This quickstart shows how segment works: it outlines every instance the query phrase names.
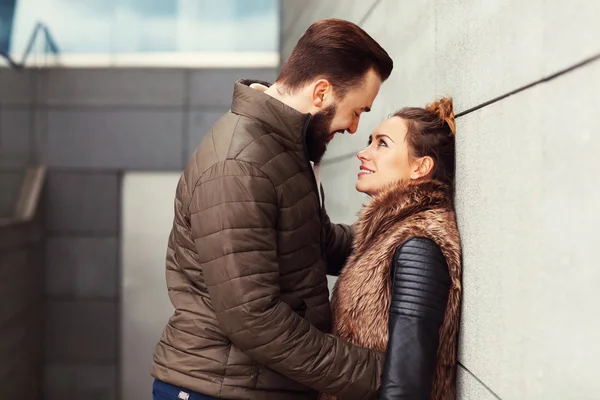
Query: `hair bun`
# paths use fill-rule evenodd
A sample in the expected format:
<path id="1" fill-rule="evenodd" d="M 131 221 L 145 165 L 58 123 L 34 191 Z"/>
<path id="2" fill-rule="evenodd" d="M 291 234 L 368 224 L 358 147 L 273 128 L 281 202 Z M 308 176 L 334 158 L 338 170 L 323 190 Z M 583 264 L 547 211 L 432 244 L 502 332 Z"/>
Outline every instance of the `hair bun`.
<path id="1" fill-rule="evenodd" d="M 427 106 L 426 110 L 431 112 L 437 115 L 439 119 L 445 122 L 449 127 L 453 136 L 456 132 L 455 120 L 454 116 L 453 103 L 452 98 L 448 97 L 444 97 L 439 100 L 435 101 Z"/>

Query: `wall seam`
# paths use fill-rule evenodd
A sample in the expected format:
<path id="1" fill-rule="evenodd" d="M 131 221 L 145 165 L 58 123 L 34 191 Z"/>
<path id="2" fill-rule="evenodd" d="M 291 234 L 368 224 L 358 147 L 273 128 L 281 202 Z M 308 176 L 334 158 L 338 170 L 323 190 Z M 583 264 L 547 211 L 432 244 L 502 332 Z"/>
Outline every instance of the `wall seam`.
<path id="1" fill-rule="evenodd" d="M 600 62 L 600 54 L 598 54 L 557 72 L 553 74 L 535 81 L 529 84 L 502 95 L 456 114 L 456 119 L 464 116 L 514 95 L 536 86 L 553 80 L 561 76 L 586 66 L 595 62 Z M 354 151 L 350 153 L 346 153 L 324 160 L 322 164 L 325 165 L 329 165 L 344 161 L 354 157 L 356 152 Z"/>
<path id="2" fill-rule="evenodd" d="M 456 114 L 455 118 L 458 118 L 500 101 L 506 98 L 519 93 L 536 86 L 553 80 L 568 73 L 576 70 L 600 60 L 600 53 L 599 53 L 578 63 L 543 78 L 509 92 L 461 112 Z"/>
<path id="3" fill-rule="evenodd" d="M 371 6 L 357 24 L 357 25 L 362 27 L 363 25 L 368 19 L 371 15 L 375 9 L 381 2 L 381 0 L 375 0 Z"/>
<path id="4" fill-rule="evenodd" d="M 497 399 L 500 400 L 502 399 L 487 385 L 483 382 L 472 372 L 467 368 L 460 362 L 457 362 L 458 366 L 459 366 L 465 371 L 482 386 L 493 396 Z"/>

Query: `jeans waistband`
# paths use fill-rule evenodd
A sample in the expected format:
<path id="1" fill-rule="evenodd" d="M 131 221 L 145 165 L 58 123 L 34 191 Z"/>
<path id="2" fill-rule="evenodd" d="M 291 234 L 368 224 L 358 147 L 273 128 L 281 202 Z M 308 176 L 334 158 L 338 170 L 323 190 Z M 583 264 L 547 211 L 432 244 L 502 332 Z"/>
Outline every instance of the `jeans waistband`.
<path id="1" fill-rule="evenodd" d="M 170 399 L 177 400 L 218 400 L 220 399 L 203 394 L 199 393 L 183 388 L 155 379 L 153 386 L 153 394 L 160 394 Z"/>

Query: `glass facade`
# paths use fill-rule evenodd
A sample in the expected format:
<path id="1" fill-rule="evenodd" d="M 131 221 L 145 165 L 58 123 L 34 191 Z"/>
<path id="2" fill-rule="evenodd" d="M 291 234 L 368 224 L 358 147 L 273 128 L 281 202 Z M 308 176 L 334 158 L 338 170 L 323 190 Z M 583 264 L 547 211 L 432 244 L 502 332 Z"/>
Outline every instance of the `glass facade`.
<path id="1" fill-rule="evenodd" d="M 279 34 L 279 0 L 17 0 L 9 43 L 10 54 L 19 59 L 25 50 L 36 22 L 41 21 L 48 27 L 62 57 L 92 55 L 98 59 L 118 57 L 123 54 L 131 57 L 135 55 L 145 56 L 153 54 L 165 57 L 176 55 L 181 58 L 186 54 L 253 53 L 277 53 Z"/>
<path id="2" fill-rule="evenodd" d="M 9 52 L 14 12 L 16 0 L 0 0 L 0 52 L 7 53 Z"/>

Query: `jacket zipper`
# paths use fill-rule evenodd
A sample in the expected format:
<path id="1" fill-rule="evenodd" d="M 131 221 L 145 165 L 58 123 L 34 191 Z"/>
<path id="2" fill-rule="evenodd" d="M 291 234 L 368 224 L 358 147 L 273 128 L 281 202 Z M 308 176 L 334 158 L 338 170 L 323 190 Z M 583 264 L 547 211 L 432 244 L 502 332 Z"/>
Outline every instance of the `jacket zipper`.
<path id="1" fill-rule="evenodd" d="M 319 200 L 319 210 L 322 210 L 322 205 L 321 198 L 319 190 L 320 190 L 317 183 L 316 178 L 313 167 L 310 160 L 307 149 L 306 136 L 308 126 L 313 116 L 309 116 L 305 122 L 303 128 L 302 133 L 303 147 L 307 162 L 312 175 L 313 188 L 316 191 L 317 197 Z M 321 216 L 321 213 L 318 214 Z"/>
<path id="2" fill-rule="evenodd" d="M 310 115 L 305 122 L 303 128 L 302 133 L 303 147 L 309 169 L 311 172 L 312 180 L 313 184 L 313 188 L 316 192 L 319 205 L 319 239 L 322 256 L 325 263 L 327 260 L 324 247 L 323 238 L 322 214 L 324 206 L 321 200 L 320 189 L 318 185 L 313 167 L 307 150 L 306 135 L 309 124 L 312 118 L 312 115 Z"/>

